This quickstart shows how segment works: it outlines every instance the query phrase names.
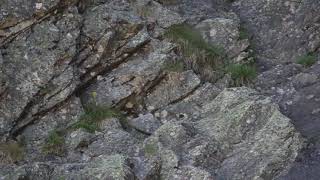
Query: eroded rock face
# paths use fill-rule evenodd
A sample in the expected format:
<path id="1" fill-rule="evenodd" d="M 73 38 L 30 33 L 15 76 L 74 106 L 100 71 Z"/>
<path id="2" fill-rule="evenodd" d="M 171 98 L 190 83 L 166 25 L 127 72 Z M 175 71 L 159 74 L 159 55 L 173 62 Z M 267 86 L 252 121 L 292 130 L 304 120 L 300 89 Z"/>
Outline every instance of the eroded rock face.
<path id="1" fill-rule="evenodd" d="M 11 163 L 0 158 L 0 179 L 69 179 L 139 179 L 143 180 L 156 179 L 240 179 L 272 179 L 286 177 L 291 165 L 295 169 L 301 168 L 295 161 L 304 144 L 304 140 L 294 127 L 290 119 L 283 115 L 280 110 L 290 117 L 301 132 L 312 139 L 319 126 L 303 127 L 298 119 L 308 118 L 308 124 L 318 120 L 318 92 L 319 68 L 316 64 L 310 69 L 294 64 L 278 65 L 260 74 L 254 87 L 260 92 L 245 87 L 228 89 L 230 76 L 215 77 L 216 83 L 207 82 L 191 69 L 184 68 L 176 72 L 166 69 L 167 63 L 184 62 L 176 44 L 167 40 L 162 34 L 172 25 L 186 22 L 194 26 L 207 42 L 224 48 L 227 58 L 233 63 L 249 63 L 253 60 L 249 37 L 243 36 L 241 19 L 247 18 L 248 29 L 258 41 L 257 55 L 261 60 L 269 53 L 271 63 L 286 61 L 306 52 L 316 52 L 318 44 L 317 14 L 313 10 L 320 6 L 316 2 L 306 1 L 301 4 L 257 1 L 237 1 L 233 4 L 240 16 L 230 9 L 228 0 L 209 1 L 125 0 L 72 0 L 50 1 L 46 2 L 5 0 L 0 6 L 0 144 L 13 140 L 23 147 L 24 158 Z M 88 109 L 92 105 L 118 111 L 102 112 L 108 114 L 95 123 L 99 128 L 92 130 L 92 124 L 74 125 L 89 114 Z M 44 150 L 47 143 L 58 143 L 59 153 L 51 153 Z M 8 151 L 0 147 L 0 157 L 13 156 L 20 151 Z M 282 13 L 273 15 L 278 21 L 269 20 L 269 11 L 277 10 L 278 5 Z M 272 29 L 260 29 L 261 24 Z M 295 19 L 302 23 L 292 23 Z M 296 112 L 297 107 L 304 110 Z M 90 116 L 99 117 L 99 113 Z"/>
<path id="2" fill-rule="evenodd" d="M 271 63 L 272 64 L 278 64 L 281 62 L 295 62 L 299 56 L 311 52 L 315 52 L 319 47 L 320 40 L 318 35 L 320 30 L 320 26 L 317 22 L 319 17 L 318 9 L 320 5 L 318 0 L 290 1 L 264 0 L 260 1 L 256 0 L 241 0 L 233 2 L 233 6 L 237 9 L 241 19 L 248 25 L 248 30 L 254 34 L 254 40 L 256 47 L 259 52 L 258 54 L 259 58 L 265 62 L 265 64 Z"/>

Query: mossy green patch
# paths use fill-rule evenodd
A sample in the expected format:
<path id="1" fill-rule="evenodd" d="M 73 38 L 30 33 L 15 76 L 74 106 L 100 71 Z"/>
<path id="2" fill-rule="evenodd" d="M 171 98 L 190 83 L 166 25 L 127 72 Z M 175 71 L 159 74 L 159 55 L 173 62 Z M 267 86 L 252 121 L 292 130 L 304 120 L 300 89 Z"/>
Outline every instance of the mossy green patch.
<path id="1" fill-rule="evenodd" d="M 306 54 L 308 55 L 301 56 L 297 59 L 297 63 L 302 65 L 306 67 L 309 67 L 313 65 L 316 61 L 316 55 L 310 54 Z"/>
<path id="2" fill-rule="evenodd" d="M 64 137 L 62 133 L 56 130 L 50 132 L 46 142 L 44 146 L 43 147 L 43 152 L 47 154 L 62 155 L 64 153 L 64 149 L 65 141 Z"/>
<path id="3" fill-rule="evenodd" d="M 190 25 L 184 24 L 177 24 L 179 25 L 174 25 L 167 29 L 165 33 L 165 37 L 166 37 L 179 45 L 179 47 L 184 57 L 189 59 L 193 63 L 197 64 L 200 67 L 207 66 L 211 66 L 214 70 L 225 64 L 224 60 L 226 56 L 223 48 L 219 46 L 211 44 L 205 41 L 200 33 L 192 28 Z"/>
<path id="4" fill-rule="evenodd" d="M 172 62 L 168 62 L 164 64 L 163 69 L 164 71 L 173 72 L 183 72 L 184 70 L 184 66 L 183 62 L 179 62 L 173 61 Z"/>
<path id="5" fill-rule="evenodd" d="M 114 108 L 113 108 L 106 106 L 101 106 L 97 105 L 93 104 L 95 105 L 90 105 L 85 108 L 85 113 L 80 117 L 79 121 L 72 125 L 72 128 L 75 129 L 83 128 L 84 129 L 91 133 L 95 132 L 95 131 L 99 130 L 99 125 L 101 122 L 103 120 L 114 117 L 118 118 L 122 120 L 124 118 L 123 117 L 120 111 Z"/>
<path id="6" fill-rule="evenodd" d="M 226 71 L 226 72 L 230 74 L 232 79 L 233 79 L 234 83 L 233 85 L 236 86 L 241 86 L 246 84 L 252 81 L 256 76 L 256 71 L 255 67 L 251 66 L 252 65 L 240 64 L 234 64 L 227 66 Z"/>
<path id="7" fill-rule="evenodd" d="M 153 156 L 157 154 L 158 150 L 157 142 L 156 142 L 152 140 L 151 140 L 147 142 L 146 143 L 144 146 L 144 150 L 145 154 L 149 156 Z"/>
<path id="8" fill-rule="evenodd" d="M 10 142 L 6 143 L 0 144 L 0 151 L 4 153 L 10 160 L 10 161 L 15 162 L 22 160 L 24 157 L 24 149 L 21 144 L 20 144 L 16 142 Z"/>
<path id="9" fill-rule="evenodd" d="M 240 26 L 239 31 L 239 39 L 241 40 L 245 39 L 249 39 L 249 35 L 246 29 L 242 26 Z"/>

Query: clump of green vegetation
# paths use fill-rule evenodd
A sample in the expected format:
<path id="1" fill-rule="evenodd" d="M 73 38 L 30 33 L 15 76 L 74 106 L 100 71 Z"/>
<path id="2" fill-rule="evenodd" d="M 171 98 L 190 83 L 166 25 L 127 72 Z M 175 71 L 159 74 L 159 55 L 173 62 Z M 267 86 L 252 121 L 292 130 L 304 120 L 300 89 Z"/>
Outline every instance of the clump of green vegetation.
<path id="1" fill-rule="evenodd" d="M 224 62 L 226 58 L 225 54 L 224 49 L 218 46 L 210 44 L 204 40 L 201 34 L 190 26 L 186 24 L 177 24 L 179 25 L 174 25 L 167 29 L 164 36 L 179 45 L 180 50 L 185 58 L 187 59 L 186 65 L 192 67 L 196 71 L 200 72 L 202 68 L 207 67 L 211 67 L 213 71 L 218 69 L 226 63 Z"/>
<path id="2" fill-rule="evenodd" d="M 163 70 L 165 71 L 172 72 L 183 72 L 184 70 L 184 66 L 183 62 L 173 61 L 172 62 L 168 62 L 164 64 Z"/>
<path id="3" fill-rule="evenodd" d="M 316 55 L 312 54 L 308 54 L 303 56 L 302 56 L 298 58 L 297 63 L 302 65 L 306 67 L 309 67 L 313 65 L 316 61 Z"/>
<path id="4" fill-rule="evenodd" d="M 47 154 L 61 155 L 63 154 L 65 149 L 64 150 L 65 140 L 63 134 L 63 133 L 56 130 L 50 132 L 45 145 L 43 147 L 43 152 Z"/>
<path id="5" fill-rule="evenodd" d="M 84 129 L 91 133 L 93 133 L 98 130 L 99 130 L 99 124 L 104 120 L 107 118 L 118 117 L 116 118 L 122 119 L 122 116 L 120 111 L 113 108 L 111 108 L 107 106 L 101 106 L 93 104 L 92 104 L 85 108 L 85 113 L 80 117 L 79 121 L 74 124 L 73 124 L 72 128 L 75 129 L 83 128 Z"/>
<path id="6" fill-rule="evenodd" d="M 249 39 L 249 35 L 246 29 L 242 26 L 240 26 L 239 31 L 239 40 L 248 39 Z"/>
<path id="7" fill-rule="evenodd" d="M 234 86 L 241 86 L 251 82 L 256 76 L 256 71 L 255 67 L 251 66 L 252 65 L 240 64 L 234 64 L 227 66 L 226 70 L 231 76 L 234 82 Z"/>
<path id="8" fill-rule="evenodd" d="M 6 156 L 5 158 L 9 160 L 12 163 L 22 160 L 24 157 L 24 149 L 20 143 L 13 141 L 11 142 L 0 144 L 0 152 L 1 152 Z"/>
<path id="9" fill-rule="evenodd" d="M 146 155 L 151 156 L 155 156 L 153 155 L 157 154 L 158 150 L 158 147 L 156 142 L 150 141 L 152 142 L 147 142 L 144 146 L 144 151 Z"/>

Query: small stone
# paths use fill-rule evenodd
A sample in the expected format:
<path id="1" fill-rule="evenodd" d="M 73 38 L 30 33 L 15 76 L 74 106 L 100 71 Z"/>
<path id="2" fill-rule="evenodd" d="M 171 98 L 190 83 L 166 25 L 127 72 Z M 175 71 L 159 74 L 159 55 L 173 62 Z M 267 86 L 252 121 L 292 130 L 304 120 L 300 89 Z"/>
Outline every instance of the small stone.
<path id="1" fill-rule="evenodd" d="M 37 10 L 38 10 L 42 9 L 43 5 L 42 3 L 36 3 L 35 5 Z"/>
<path id="2" fill-rule="evenodd" d="M 285 93 L 285 91 L 284 90 L 279 88 L 278 90 L 277 88 L 277 93 L 281 94 L 281 95 Z"/>
<path id="3" fill-rule="evenodd" d="M 149 106 L 148 105 L 147 110 L 151 111 L 155 109 L 155 107 L 153 106 Z"/>
<path id="4" fill-rule="evenodd" d="M 292 105 L 293 103 L 293 101 L 289 101 L 285 103 L 288 105 Z"/>
<path id="5" fill-rule="evenodd" d="M 315 95 L 308 95 L 306 98 L 309 100 L 315 97 L 313 96 Z"/>
<path id="6" fill-rule="evenodd" d="M 100 81 L 104 78 L 100 75 L 98 75 L 97 78 L 98 81 Z"/>
<path id="7" fill-rule="evenodd" d="M 316 108 L 318 109 L 314 109 L 312 112 L 312 114 L 318 114 L 320 112 L 320 108 Z"/>
<path id="8" fill-rule="evenodd" d="M 161 113 L 161 117 L 164 118 L 166 118 L 168 114 L 169 113 L 165 110 L 164 109 Z"/>
<path id="9" fill-rule="evenodd" d="M 97 74 L 95 72 L 91 72 L 90 74 L 91 76 L 95 76 Z"/>
<path id="10" fill-rule="evenodd" d="M 134 107 L 133 103 L 129 102 L 125 105 L 126 108 L 131 109 Z"/>
<path id="11" fill-rule="evenodd" d="M 153 115 L 158 118 L 160 117 L 160 113 L 158 112 L 157 112 Z"/>
<path id="12" fill-rule="evenodd" d="M 131 127 L 133 127 L 138 130 L 146 133 L 151 134 L 159 128 L 161 124 L 160 123 L 158 119 L 154 118 L 154 116 L 150 113 L 144 115 L 142 114 L 140 114 L 139 117 L 129 120 L 128 123 Z"/>

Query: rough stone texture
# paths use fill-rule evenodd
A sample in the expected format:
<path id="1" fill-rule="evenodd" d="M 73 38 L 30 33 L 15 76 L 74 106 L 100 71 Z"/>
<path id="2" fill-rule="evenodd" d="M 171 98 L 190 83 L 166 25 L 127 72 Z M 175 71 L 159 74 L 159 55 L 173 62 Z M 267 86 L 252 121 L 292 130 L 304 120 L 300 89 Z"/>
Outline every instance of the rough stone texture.
<path id="1" fill-rule="evenodd" d="M 132 119 L 128 121 L 128 124 L 134 128 L 142 132 L 147 134 L 151 134 L 161 126 L 160 121 L 155 118 L 154 117 L 152 114 L 147 114 L 145 115 L 140 115 L 139 117 Z"/>
<path id="2" fill-rule="evenodd" d="M 228 89 L 223 91 L 220 95 L 216 97 L 214 101 L 205 106 L 203 112 L 207 117 L 201 120 L 195 125 L 199 132 L 215 139 L 219 142 L 223 143 L 223 151 L 229 153 L 228 158 L 223 161 L 222 166 L 217 173 L 227 178 L 236 179 L 253 179 L 258 178 L 267 179 L 276 176 L 279 169 L 288 168 L 284 164 L 289 164 L 294 161 L 299 151 L 302 147 L 302 140 L 300 136 L 295 130 L 289 119 L 280 113 L 279 110 L 275 104 L 270 103 L 270 99 L 256 95 L 256 92 L 246 88 Z"/>
<path id="3" fill-rule="evenodd" d="M 258 59 L 263 61 L 264 65 L 268 66 L 268 64 L 277 64 L 281 62 L 295 62 L 298 56 L 303 55 L 309 52 L 314 52 L 319 48 L 320 42 L 319 32 L 320 28 L 319 23 L 317 23 L 319 16 L 318 10 L 320 6 L 320 2 L 316 0 L 293 1 L 261 0 L 241 0 L 233 2 L 233 5 L 239 14 L 241 20 L 245 23 L 249 30 L 254 36 L 254 44 L 257 51 Z"/>
<path id="4" fill-rule="evenodd" d="M 191 92 L 196 89 L 199 85 L 200 84 L 200 80 L 196 74 L 195 74 L 191 71 L 185 71 L 187 72 L 179 73 L 172 73 L 168 74 L 164 80 L 160 82 L 157 88 L 149 94 L 147 95 L 146 102 L 147 107 L 152 110 L 154 109 L 158 109 L 169 104 L 174 102 L 178 100 L 187 94 Z"/>
<path id="5" fill-rule="evenodd" d="M 65 164 L 62 166 L 57 166 L 52 173 L 54 180 L 64 179 L 68 180 L 77 179 L 83 180 L 88 179 L 101 179 L 120 180 L 124 180 L 129 179 L 127 180 L 135 179 L 134 175 L 131 171 L 127 157 L 117 154 L 111 156 L 103 155 L 97 157 L 93 159 L 88 163 L 69 164 Z"/>
<path id="6" fill-rule="evenodd" d="M 287 176 L 284 176 L 283 179 L 301 179 L 299 178 L 317 179 L 319 166 L 318 160 L 319 142 L 317 139 L 319 138 L 318 124 L 319 118 L 319 102 L 320 98 L 319 91 L 319 71 L 320 65 L 316 64 L 309 69 L 305 69 L 297 65 L 289 64 L 291 65 L 285 65 L 277 66 L 274 68 L 261 74 L 257 79 L 257 87 L 262 93 L 271 95 L 273 101 L 278 103 L 283 113 L 292 119 L 294 125 L 301 133 L 304 136 L 308 139 L 308 147 L 300 156 L 292 169 Z"/>
<path id="7" fill-rule="evenodd" d="M 73 0 L 49 1 L 3 0 L 0 4 L 0 144 L 15 141 L 23 142 L 25 156 L 22 161 L 0 164 L 0 179 L 55 179 L 139 179 L 143 180 L 154 179 L 200 179 L 317 179 L 319 170 L 319 119 L 320 107 L 319 64 L 308 67 L 286 62 L 294 62 L 298 56 L 308 53 L 319 54 L 319 1 L 309 0 L 293 2 L 269 0 L 239 0 L 231 2 L 227 0 L 201 0 L 195 1 L 155 0 Z M 170 43 L 162 35 L 169 26 L 184 22 L 191 23 L 208 42 L 225 48 L 229 62 L 245 63 L 253 62 L 253 55 L 257 57 L 259 69 L 268 71 L 261 71 L 254 86 L 259 92 L 244 87 L 227 89 L 231 75 L 225 75 L 214 84 L 206 82 L 190 69 L 185 69 L 180 72 L 170 72 L 164 69 L 166 64 L 175 61 L 184 61 L 175 43 Z M 100 127 L 93 133 L 71 127 L 92 103 L 120 111 L 123 115 L 115 114 L 98 122 Z M 65 152 L 59 155 L 43 153 L 43 147 L 50 133 L 57 129 L 65 141 L 61 146 Z M 302 151 L 304 142 L 297 130 L 308 139 L 307 149 Z M 89 116 L 99 116 L 108 112 L 97 112 Z M 248 36 L 244 36 L 243 27 L 248 31 Z M 280 111 L 292 119 L 292 123 Z"/>
<path id="8" fill-rule="evenodd" d="M 240 39 L 240 30 L 239 32 L 240 24 L 240 20 L 238 19 L 216 18 L 211 19 L 207 19 L 199 23 L 196 27 L 202 34 L 205 39 L 209 42 L 224 48 L 228 57 L 234 62 L 239 63 L 243 63 L 249 56 L 249 51 L 247 51 L 250 44 L 249 43 L 248 39 Z M 247 37 L 241 37 L 244 38 L 249 38 Z"/>

